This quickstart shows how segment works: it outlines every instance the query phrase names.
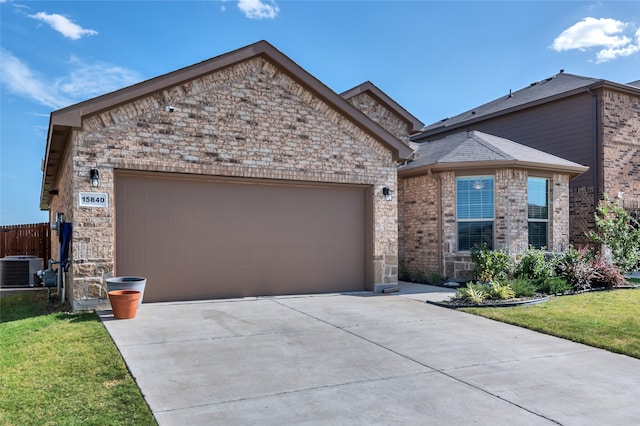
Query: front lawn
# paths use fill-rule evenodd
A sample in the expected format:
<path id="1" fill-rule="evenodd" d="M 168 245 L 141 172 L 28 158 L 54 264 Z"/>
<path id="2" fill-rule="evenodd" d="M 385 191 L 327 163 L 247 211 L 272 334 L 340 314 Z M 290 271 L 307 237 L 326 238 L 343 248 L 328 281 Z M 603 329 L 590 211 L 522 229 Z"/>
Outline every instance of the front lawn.
<path id="1" fill-rule="evenodd" d="M 561 296 L 539 305 L 504 308 L 465 308 L 460 310 L 478 315 L 527 328 L 633 357 L 640 358 L 640 289 L 630 289 L 628 290 L 598 291 L 568 296 Z"/>
<path id="2" fill-rule="evenodd" d="M 105 328 L 94 313 L 72 314 L 63 311 L 60 306 L 48 304 L 46 291 L 39 291 L 26 294 L 1 296 L 0 305 L 0 425 L 156 425 L 155 420 L 129 373 L 118 351 Z"/>

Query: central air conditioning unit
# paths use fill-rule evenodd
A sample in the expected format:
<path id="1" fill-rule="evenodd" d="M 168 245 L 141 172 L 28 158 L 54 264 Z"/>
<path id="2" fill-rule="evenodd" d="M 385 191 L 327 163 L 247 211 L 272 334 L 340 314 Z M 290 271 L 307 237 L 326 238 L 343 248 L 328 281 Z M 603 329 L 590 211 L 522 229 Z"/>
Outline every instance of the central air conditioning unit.
<path id="1" fill-rule="evenodd" d="M 43 259 L 35 256 L 20 255 L 18 256 L 7 256 L 0 259 L 0 287 L 13 287 L 34 286 L 38 284 L 40 280 L 37 276 L 37 271 L 44 268 L 44 264 Z"/>

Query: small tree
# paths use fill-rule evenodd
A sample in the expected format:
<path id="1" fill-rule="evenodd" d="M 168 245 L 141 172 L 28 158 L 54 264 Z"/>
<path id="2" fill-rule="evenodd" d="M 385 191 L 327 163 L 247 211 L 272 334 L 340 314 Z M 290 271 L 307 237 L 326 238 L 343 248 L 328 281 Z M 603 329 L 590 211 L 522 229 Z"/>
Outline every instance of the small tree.
<path id="1" fill-rule="evenodd" d="M 632 217 L 629 214 L 619 203 L 612 201 L 605 195 L 605 199 L 600 201 L 595 216 L 597 232 L 590 231 L 587 236 L 596 243 L 605 245 L 611 250 L 613 263 L 623 272 L 636 271 L 640 266 L 640 223 Z"/>

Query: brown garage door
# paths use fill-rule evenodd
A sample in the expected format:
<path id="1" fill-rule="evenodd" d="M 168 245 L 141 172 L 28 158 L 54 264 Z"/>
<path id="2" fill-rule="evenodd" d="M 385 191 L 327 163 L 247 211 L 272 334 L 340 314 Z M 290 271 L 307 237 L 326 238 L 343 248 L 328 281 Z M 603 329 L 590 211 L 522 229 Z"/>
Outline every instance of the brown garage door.
<path id="1" fill-rule="evenodd" d="M 367 187 L 342 186 L 288 185 L 254 181 L 210 180 L 170 176 L 163 174 L 130 174 L 121 172 L 116 175 L 116 275 L 140 275 L 148 278 L 144 302 L 291 294 L 364 290 L 367 276 L 366 259 L 370 244 L 367 240 Z"/>

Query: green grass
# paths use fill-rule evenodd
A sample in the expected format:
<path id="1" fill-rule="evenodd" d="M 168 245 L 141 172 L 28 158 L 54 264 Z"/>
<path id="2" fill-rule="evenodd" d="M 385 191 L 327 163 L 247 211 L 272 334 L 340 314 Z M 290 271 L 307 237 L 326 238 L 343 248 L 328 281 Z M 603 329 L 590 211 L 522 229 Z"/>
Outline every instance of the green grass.
<path id="1" fill-rule="evenodd" d="M 601 291 L 552 298 L 549 302 L 537 305 L 506 308 L 466 308 L 461 310 L 471 313 L 571 340 L 633 357 L 640 358 L 640 289 Z"/>
<path id="2" fill-rule="evenodd" d="M 1 297 L 0 305 L 0 425 L 156 425 L 155 420 L 105 328 L 94 313 L 72 314 L 62 311 L 62 307 L 49 304 L 46 291 Z"/>

